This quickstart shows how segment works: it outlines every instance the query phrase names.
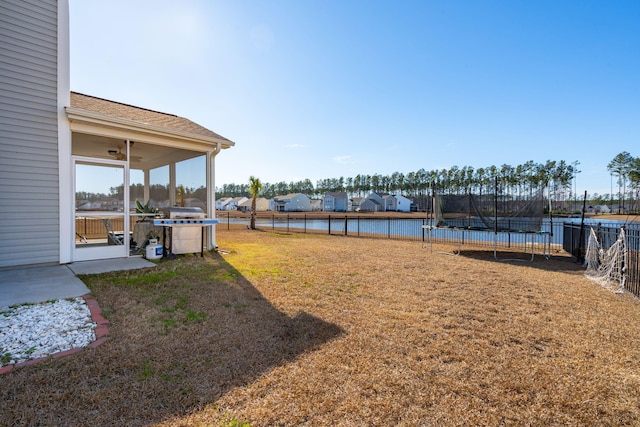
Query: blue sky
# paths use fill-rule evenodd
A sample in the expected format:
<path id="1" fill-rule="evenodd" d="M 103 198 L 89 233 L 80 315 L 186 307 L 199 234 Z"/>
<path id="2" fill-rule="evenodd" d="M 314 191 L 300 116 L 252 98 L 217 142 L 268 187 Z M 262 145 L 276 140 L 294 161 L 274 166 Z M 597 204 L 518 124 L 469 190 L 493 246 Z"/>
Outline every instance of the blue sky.
<path id="1" fill-rule="evenodd" d="M 236 142 L 236 146 L 219 154 L 216 163 L 216 185 L 247 182 L 251 174 L 269 183 L 378 174 L 470 166 L 475 168 L 551 160 L 578 161 L 577 192 L 610 193 L 608 162 L 623 150 L 640 157 L 640 2 L 635 0 L 595 1 L 499 1 L 253 0 L 109 0 L 70 0 L 71 42 L 71 88 L 75 91 L 186 117 Z M 198 186 L 199 176 L 185 184 Z"/>

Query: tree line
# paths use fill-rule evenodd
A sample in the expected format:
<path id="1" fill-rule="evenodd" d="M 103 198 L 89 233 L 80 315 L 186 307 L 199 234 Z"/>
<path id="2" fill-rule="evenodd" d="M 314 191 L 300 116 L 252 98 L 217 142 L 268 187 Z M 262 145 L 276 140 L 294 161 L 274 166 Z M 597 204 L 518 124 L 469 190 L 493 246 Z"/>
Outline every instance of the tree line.
<path id="1" fill-rule="evenodd" d="M 506 165 L 475 168 L 468 166 L 461 167 L 453 166 L 449 169 L 431 170 L 422 169 L 404 174 L 397 171 L 389 175 L 373 174 L 359 174 L 354 177 L 346 177 L 319 179 L 315 185 L 308 179 L 295 182 L 262 183 L 261 196 L 267 198 L 290 193 L 302 193 L 312 197 L 321 197 L 329 192 L 346 192 L 349 197 L 363 197 L 372 192 L 380 193 L 399 194 L 418 201 L 427 198 L 434 188 L 441 194 L 462 194 L 470 192 L 479 193 L 492 191 L 496 178 L 502 191 L 523 195 L 530 194 L 545 185 L 550 185 L 553 191 L 566 197 L 571 188 L 571 182 L 577 172 L 576 168 L 577 162 L 570 164 L 565 161 L 555 161 L 549 160 L 544 163 L 527 162 L 516 166 Z M 237 184 L 232 183 L 216 188 L 216 197 L 236 197 L 249 195 L 249 183 Z"/>
<path id="2" fill-rule="evenodd" d="M 625 212 L 627 209 L 637 211 L 636 203 L 640 197 L 640 157 L 634 157 L 629 152 L 623 151 L 614 157 L 607 166 L 607 168 L 611 175 L 617 177 L 618 193 L 618 212 Z M 625 208 L 625 201 L 628 201 L 627 205 Z"/>
<path id="3" fill-rule="evenodd" d="M 537 163 L 531 160 L 515 166 L 506 164 L 475 168 L 471 166 L 459 167 L 455 165 L 448 169 L 432 170 L 421 169 L 406 174 L 395 172 L 389 175 L 373 174 L 359 174 L 354 177 L 327 178 L 318 180 L 315 185 L 309 179 L 293 182 L 262 183 L 261 197 L 269 198 L 290 193 L 302 193 L 312 197 L 319 198 L 330 192 L 346 192 L 349 197 L 362 197 L 372 192 L 380 193 L 399 194 L 412 199 L 420 206 L 425 202 L 433 188 L 441 194 L 463 194 L 470 193 L 481 194 L 487 191 L 493 191 L 493 185 L 497 181 L 501 194 L 507 193 L 514 197 L 524 197 L 545 186 L 553 199 L 564 210 L 570 209 L 568 202 L 573 201 L 572 210 L 580 209 L 579 203 L 583 199 L 572 186 L 580 172 L 578 160 L 573 162 L 549 160 L 543 163 Z M 637 210 L 637 202 L 640 198 L 640 159 L 625 151 L 615 156 L 608 166 L 608 171 L 617 178 L 618 191 L 604 194 L 593 193 L 587 195 L 588 202 L 593 204 L 618 203 L 624 212 L 626 199 L 626 209 Z M 250 196 L 249 183 L 238 184 L 230 183 L 216 188 L 216 197 L 227 197 Z"/>
<path id="4" fill-rule="evenodd" d="M 309 178 L 294 182 L 261 183 L 260 197 L 270 198 L 291 193 L 302 193 L 313 198 L 319 198 L 330 192 L 346 192 L 349 197 L 363 197 L 373 192 L 380 193 L 399 194 L 414 200 L 420 208 L 435 188 L 441 194 L 491 193 L 496 180 L 502 194 L 507 193 L 515 197 L 525 197 L 545 185 L 555 201 L 563 205 L 572 199 L 574 209 L 581 196 L 572 191 L 572 184 L 580 172 L 578 161 L 571 162 L 548 160 L 542 164 L 531 161 L 516 166 L 506 165 L 474 168 L 470 166 L 459 167 L 454 165 L 448 169 L 419 170 L 407 173 L 395 172 L 389 175 L 375 174 L 359 174 L 354 177 L 329 178 L 317 180 L 315 186 Z M 615 156 L 607 166 L 612 178 L 615 176 L 618 189 L 616 194 L 589 194 L 589 203 L 600 204 L 617 202 L 622 212 L 626 209 L 636 210 L 640 194 L 640 159 L 625 151 Z M 229 197 L 251 197 L 250 183 L 237 184 L 231 183 L 216 188 L 216 198 Z M 78 192 L 76 199 L 82 200 L 98 200 L 109 197 L 122 197 L 123 186 L 111 188 L 109 195 Z M 150 198 L 157 201 L 169 199 L 169 185 L 153 184 L 149 190 Z M 198 188 L 185 188 L 185 198 L 197 198 L 206 203 L 207 197 L 206 188 L 202 186 Z M 142 200 L 144 196 L 144 184 L 132 184 L 130 188 L 130 199 Z"/>
<path id="5" fill-rule="evenodd" d="M 109 188 L 109 194 L 85 192 L 76 192 L 76 200 L 82 200 L 97 201 L 107 199 L 122 199 L 124 192 L 123 185 Z M 169 184 L 151 184 L 149 190 L 149 199 L 157 201 L 169 200 Z M 198 188 L 188 187 L 184 187 L 184 198 L 196 198 L 206 203 L 207 197 L 207 193 L 205 185 Z M 130 200 L 139 200 L 146 204 L 147 200 L 144 200 L 144 184 L 137 183 L 130 186 L 129 191 Z"/>

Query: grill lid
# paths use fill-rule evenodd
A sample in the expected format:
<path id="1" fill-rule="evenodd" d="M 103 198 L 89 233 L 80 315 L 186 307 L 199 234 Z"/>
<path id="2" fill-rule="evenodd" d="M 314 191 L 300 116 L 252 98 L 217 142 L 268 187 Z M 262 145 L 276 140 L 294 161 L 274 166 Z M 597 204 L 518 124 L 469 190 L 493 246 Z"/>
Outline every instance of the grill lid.
<path id="1" fill-rule="evenodd" d="M 204 213 L 202 209 L 198 207 L 170 207 L 169 210 L 169 218 L 173 219 L 178 218 L 204 218 Z"/>

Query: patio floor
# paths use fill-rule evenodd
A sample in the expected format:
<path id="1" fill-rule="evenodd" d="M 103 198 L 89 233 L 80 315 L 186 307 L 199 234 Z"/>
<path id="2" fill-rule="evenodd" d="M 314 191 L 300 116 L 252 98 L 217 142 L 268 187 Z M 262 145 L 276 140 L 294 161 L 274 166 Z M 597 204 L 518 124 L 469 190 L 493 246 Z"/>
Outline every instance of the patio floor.
<path id="1" fill-rule="evenodd" d="M 156 265 L 140 257 L 123 258 L 76 262 L 71 264 L 35 267 L 26 267 L 0 271 L 0 309 L 6 308 L 13 305 L 27 303 L 39 303 L 44 301 L 78 297 L 91 292 L 86 286 L 76 275 L 83 274 L 95 274 L 113 271 L 119 271 L 151 267 Z"/>

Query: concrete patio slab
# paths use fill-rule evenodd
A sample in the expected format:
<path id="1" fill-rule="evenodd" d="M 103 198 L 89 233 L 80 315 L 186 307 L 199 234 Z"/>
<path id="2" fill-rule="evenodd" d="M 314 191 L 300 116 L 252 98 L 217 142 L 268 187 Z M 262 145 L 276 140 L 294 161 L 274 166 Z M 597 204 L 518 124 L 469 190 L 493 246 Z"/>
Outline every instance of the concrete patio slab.
<path id="1" fill-rule="evenodd" d="M 77 262 L 67 265 L 60 265 L 36 267 L 28 267 L 5 270 L 0 270 L 0 310 L 15 305 L 27 303 L 39 303 L 45 301 L 77 297 L 90 293 L 89 288 L 75 275 L 84 274 L 91 274 L 154 267 L 155 264 L 139 257 Z"/>
<path id="2" fill-rule="evenodd" d="M 67 265 L 76 275 L 85 274 L 96 274 L 116 271 L 120 271 L 145 268 L 151 267 L 155 267 L 155 264 L 140 257 L 130 257 L 126 258 L 119 258 L 77 262 Z"/>
<path id="3" fill-rule="evenodd" d="M 0 271 L 0 308 L 6 308 L 13 305 L 27 303 L 38 303 L 50 300 L 78 297 L 90 292 L 84 283 L 65 265 L 24 268 Z"/>

